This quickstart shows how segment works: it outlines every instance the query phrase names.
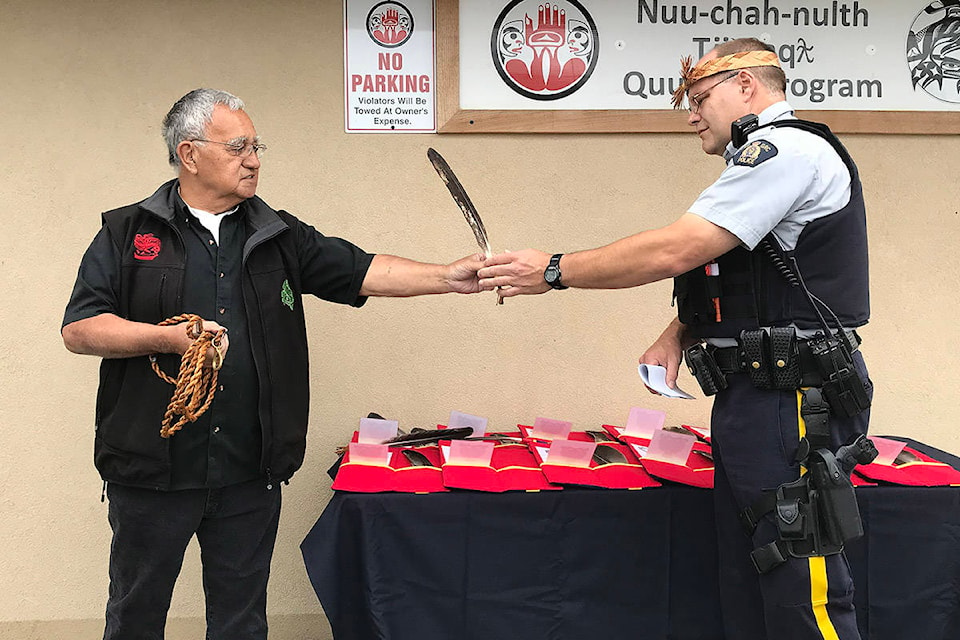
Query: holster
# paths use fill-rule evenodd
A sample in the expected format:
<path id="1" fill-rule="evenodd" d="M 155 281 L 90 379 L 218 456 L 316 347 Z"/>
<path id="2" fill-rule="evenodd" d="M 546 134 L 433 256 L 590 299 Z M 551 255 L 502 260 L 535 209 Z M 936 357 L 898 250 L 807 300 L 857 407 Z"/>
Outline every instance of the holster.
<path id="1" fill-rule="evenodd" d="M 861 537 L 863 533 L 855 492 L 849 477 L 850 472 L 829 450 L 819 449 L 811 453 L 807 461 L 808 473 L 792 483 L 786 483 L 771 491 L 766 491 L 758 501 L 741 512 L 740 519 L 746 533 L 752 535 L 761 518 L 772 511 L 778 534 L 778 540 L 752 550 L 751 558 L 758 573 L 766 573 L 786 561 L 788 557 L 802 558 L 833 555 L 841 552 L 846 542 Z M 861 460 L 869 457 L 859 453 Z M 848 464 L 857 464 L 855 459 Z"/>

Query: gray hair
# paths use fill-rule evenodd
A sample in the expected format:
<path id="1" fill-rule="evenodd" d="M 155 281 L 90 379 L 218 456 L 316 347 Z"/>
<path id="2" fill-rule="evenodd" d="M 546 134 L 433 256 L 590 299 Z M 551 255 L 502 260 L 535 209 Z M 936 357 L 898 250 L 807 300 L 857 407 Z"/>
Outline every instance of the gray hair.
<path id="1" fill-rule="evenodd" d="M 216 105 L 223 105 L 233 111 L 244 109 L 244 101 L 226 91 L 204 88 L 200 88 L 187 93 L 176 102 L 164 118 L 161 132 L 167 146 L 169 164 L 176 169 L 181 165 L 176 150 L 181 141 L 204 138 L 206 126 L 212 121 L 213 112 Z"/>

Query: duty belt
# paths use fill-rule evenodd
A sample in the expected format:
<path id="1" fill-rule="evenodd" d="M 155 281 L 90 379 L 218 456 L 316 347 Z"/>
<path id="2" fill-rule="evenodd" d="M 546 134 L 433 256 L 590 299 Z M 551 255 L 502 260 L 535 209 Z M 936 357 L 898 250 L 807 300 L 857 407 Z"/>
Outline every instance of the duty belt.
<path id="1" fill-rule="evenodd" d="M 776 358 L 773 354 L 778 350 L 775 345 L 770 351 L 755 349 L 748 341 L 741 339 L 737 346 L 726 347 L 706 346 L 706 352 L 712 357 L 720 371 L 725 374 L 738 373 L 748 373 L 755 375 L 758 371 L 771 370 L 776 372 L 778 367 L 785 362 L 779 359 L 769 364 L 763 359 Z M 795 352 L 798 357 L 803 386 L 820 386 L 821 376 L 808 346 L 808 339 L 795 339 Z M 855 330 L 845 330 L 844 333 L 853 353 L 858 350 L 861 340 Z M 790 352 L 794 351 L 794 346 L 784 342 L 782 348 L 789 361 Z M 774 329 L 771 337 L 775 342 L 776 334 Z"/>

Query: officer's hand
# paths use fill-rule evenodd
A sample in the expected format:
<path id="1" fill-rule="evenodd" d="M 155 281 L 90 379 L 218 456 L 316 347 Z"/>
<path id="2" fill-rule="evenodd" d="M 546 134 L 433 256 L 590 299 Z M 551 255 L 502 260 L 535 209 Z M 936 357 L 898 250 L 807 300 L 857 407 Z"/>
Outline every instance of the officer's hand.
<path id="1" fill-rule="evenodd" d="M 478 273 L 481 289 L 491 290 L 502 286 L 500 293 L 504 298 L 519 295 L 541 294 L 551 289 L 544 279 L 544 272 L 549 263 L 551 254 L 532 249 L 526 249 L 521 251 L 501 253 L 486 260 L 485 265 Z"/>
<path id="2" fill-rule="evenodd" d="M 672 389 L 676 389 L 679 367 L 682 361 L 682 350 L 680 342 L 674 336 L 670 336 L 665 333 L 646 350 L 639 360 L 640 364 L 659 365 L 666 369 L 665 383 Z M 659 395 L 657 391 L 647 387 L 650 392 Z"/>

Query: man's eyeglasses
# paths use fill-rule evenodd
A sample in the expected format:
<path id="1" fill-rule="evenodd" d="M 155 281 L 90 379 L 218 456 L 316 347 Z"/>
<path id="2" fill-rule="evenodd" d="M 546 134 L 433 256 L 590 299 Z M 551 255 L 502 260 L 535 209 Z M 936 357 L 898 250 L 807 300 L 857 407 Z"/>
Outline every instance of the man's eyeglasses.
<path id="1" fill-rule="evenodd" d="M 693 113 L 699 113 L 703 103 L 707 98 L 712 90 L 721 84 L 735 77 L 740 73 L 736 71 L 711 86 L 707 89 L 696 94 L 688 97 L 688 112 Z"/>
<path id="2" fill-rule="evenodd" d="M 252 152 L 256 154 L 258 158 L 262 157 L 263 153 L 268 147 L 257 140 L 253 142 L 247 142 L 244 140 L 240 140 L 228 142 L 215 141 L 206 139 L 191 139 L 190 142 L 205 142 L 218 144 L 224 146 L 231 155 L 238 157 L 245 158 L 249 156 Z"/>

